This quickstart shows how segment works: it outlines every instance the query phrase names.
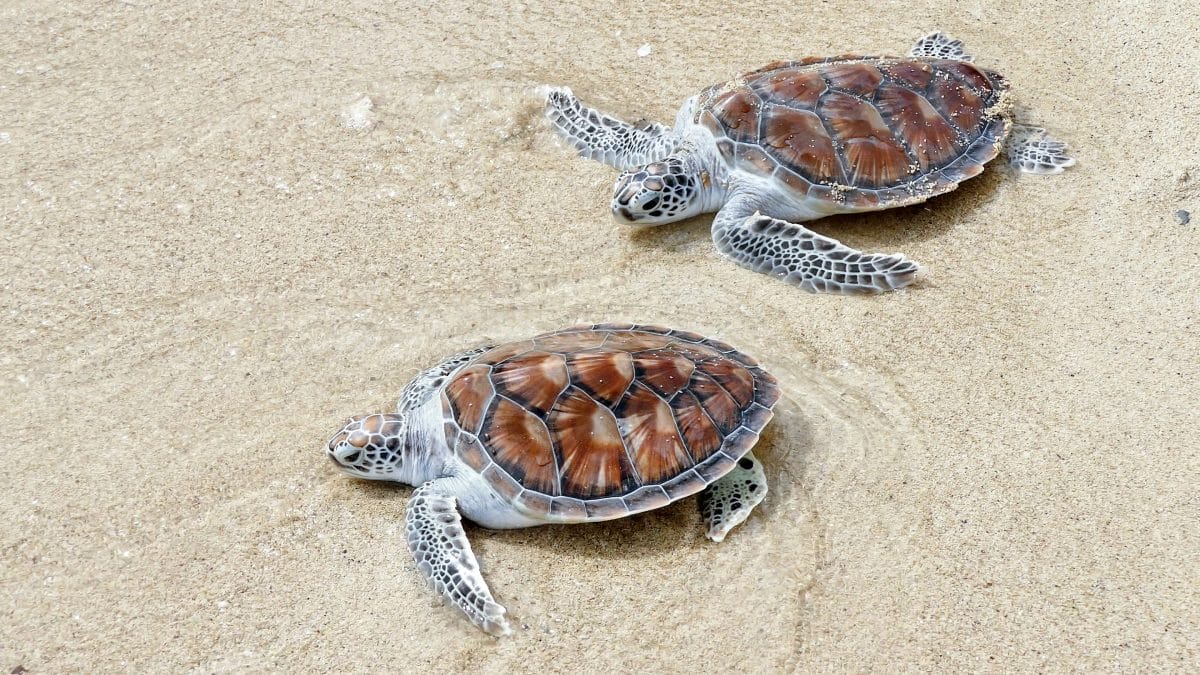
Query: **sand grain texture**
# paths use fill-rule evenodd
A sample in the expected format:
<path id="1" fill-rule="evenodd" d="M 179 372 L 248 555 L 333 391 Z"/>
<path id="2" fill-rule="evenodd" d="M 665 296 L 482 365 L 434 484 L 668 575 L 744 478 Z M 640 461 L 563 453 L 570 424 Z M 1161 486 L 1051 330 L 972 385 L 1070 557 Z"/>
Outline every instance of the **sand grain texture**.
<path id="1" fill-rule="evenodd" d="M 1194 670 L 1200 662 L 1198 311 L 1200 231 L 1173 214 L 1200 211 L 1198 20 L 1191 2 L 977 2 L 947 14 L 945 1 L 726 4 L 614 2 L 602 13 L 559 2 L 442 3 L 437 12 L 384 4 L 92 3 L 20 1 L 0 7 L 0 422 L 4 431 L 0 517 L 0 668 L 32 671 L 419 670 L 685 671 L 942 670 Z M 359 483 L 334 474 L 321 445 L 347 415 L 390 408 L 408 378 L 443 354 L 590 320 L 640 320 L 708 332 L 753 354 L 780 376 L 785 394 L 761 450 L 773 490 L 758 514 L 719 547 L 704 540 L 694 502 L 605 525 L 471 534 L 492 586 L 515 620 L 515 636 L 499 642 L 482 635 L 424 589 L 400 538 L 406 489 Z M 539 83 L 567 84 L 587 100 L 629 118 L 672 119 L 678 103 L 701 87 L 779 58 L 852 51 L 897 53 L 935 27 L 963 39 L 978 61 L 1008 75 L 1023 107 L 1074 145 L 1080 165 L 1062 178 L 1018 179 L 998 168 L 925 206 L 823 222 L 816 227 L 866 251 L 903 251 L 931 269 L 911 291 L 869 298 L 815 297 L 718 259 L 708 238 L 708 218 L 636 233 L 612 223 L 605 210 L 615 171 L 572 157 L 548 138 L 531 91 Z"/>

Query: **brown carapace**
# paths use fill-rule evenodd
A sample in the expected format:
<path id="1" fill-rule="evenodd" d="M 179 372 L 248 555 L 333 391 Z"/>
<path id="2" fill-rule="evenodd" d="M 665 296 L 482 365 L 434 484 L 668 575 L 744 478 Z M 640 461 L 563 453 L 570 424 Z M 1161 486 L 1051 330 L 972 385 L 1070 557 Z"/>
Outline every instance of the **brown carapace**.
<path id="1" fill-rule="evenodd" d="M 725 474 L 756 442 L 780 393 L 775 380 L 749 357 L 722 343 L 699 335 L 650 326 L 605 324 L 572 328 L 493 348 L 472 360 L 446 383 L 442 398 L 447 443 L 464 462 L 482 474 L 501 495 L 535 513 L 565 522 L 614 518 L 654 508 L 695 493 Z"/>
<path id="2" fill-rule="evenodd" d="M 727 161 L 753 173 L 778 178 L 798 193 L 866 208 L 916 202 L 954 189 L 958 183 L 981 172 L 985 163 L 995 157 L 1012 121 L 1001 111 L 1008 86 L 1003 76 L 964 61 L 921 58 L 846 56 L 774 63 L 729 82 L 709 87 L 700 95 L 696 120 L 716 134 L 718 150 Z"/>

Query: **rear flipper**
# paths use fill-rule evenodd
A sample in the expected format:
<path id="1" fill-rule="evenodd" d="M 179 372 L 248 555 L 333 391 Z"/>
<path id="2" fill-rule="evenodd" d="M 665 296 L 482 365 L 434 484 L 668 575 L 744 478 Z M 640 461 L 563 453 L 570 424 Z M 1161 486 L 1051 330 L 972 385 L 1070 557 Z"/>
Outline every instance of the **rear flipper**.
<path id="1" fill-rule="evenodd" d="M 1067 144 L 1048 135 L 1044 128 L 1015 124 L 1008 141 L 1009 164 L 1023 173 L 1034 174 L 1056 174 L 1075 164 L 1075 159 L 1067 154 Z"/>
<path id="2" fill-rule="evenodd" d="M 909 56 L 943 59 L 951 59 L 963 61 L 972 61 L 973 57 L 965 52 L 962 41 L 950 37 L 939 32 L 934 32 L 921 37 L 910 51 Z"/>
<path id="3" fill-rule="evenodd" d="M 738 462 L 734 469 L 705 489 L 699 496 L 699 505 L 702 516 L 706 522 L 708 538 L 716 542 L 721 542 L 730 530 L 745 520 L 767 494 L 767 481 L 761 463 L 750 453 L 746 453 Z"/>
<path id="4" fill-rule="evenodd" d="M 1026 125 L 1014 124 L 1008 143 L 1009 164 L 1023 173 L 1036 174 L 1056 174 L 1073 165 L 1076 161 L 1066 154 L 1067 144 L 1049 136 L 1044 129 Z M 964 51 L 963 43 L 939 32 L 935 32 L 921 37 L 910 51 L 910 56 L 967 61 L 972 61 L 972 57 Z"/>

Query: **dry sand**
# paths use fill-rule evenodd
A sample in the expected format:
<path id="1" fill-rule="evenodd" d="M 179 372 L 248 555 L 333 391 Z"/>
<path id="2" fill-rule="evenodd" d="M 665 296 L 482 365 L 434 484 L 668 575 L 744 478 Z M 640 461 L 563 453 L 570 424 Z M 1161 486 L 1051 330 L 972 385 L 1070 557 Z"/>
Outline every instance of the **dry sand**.
<path id="1" fill-rule="evenodd" d="M 1197 222 L 1178 224 L 1176 210 L 1200 211 L 1200 55 L 1194 2 L 779 2 L 611 3 L 601 12 L 558 2 L 441 3 L 436 11 L 363 1 L 336 4 L 9 1 L 0 12 L 0 211 L 3 215 L 0 362 L 4 461 L 0 465 L 0 668 L 34 671 L 421 670 L 449 671 L 1194 670 L 1200 665 L 1200 456 Z M 515 621 L 515 636 L 498 641 L 480 634 L 422 585 L 399 536 L 407 491 L 335 476 L 321 444 L 348 414 L 387 409 L 415 371 L 461 348 L 594 320 L 639 320 L 709 332 L 756 355 L 782 379 L 786 395 L 761 450 L 774 488 L 763 508 L 721 546 L 703 540 L 694 502 L 606 525 L 471 533 L 489 580 Z M 702 86 L 778 58 L 852 51 L 896 53 L 934 27 L 962 38 L 980 62 L 1007 74 L 1027 111 L 1073 144 L 1080 164 L 1061 178 L 1016 178 L 1000 167 L 925 206 L 824 222 L 817 227 L 867 251 L 904 251 L 931 269 L 926 281 L 905 292 L 861 299 L 810 295 L 718 259 L 708 238 L 708 218 L 638 233 L 612 223 L 605 209 L 615 171 L 571 156 L 547 138 L 531 89 L 541 83 L 567 83 L 588 100 L 630 118 L 672 119 L 677 104 Z"/>

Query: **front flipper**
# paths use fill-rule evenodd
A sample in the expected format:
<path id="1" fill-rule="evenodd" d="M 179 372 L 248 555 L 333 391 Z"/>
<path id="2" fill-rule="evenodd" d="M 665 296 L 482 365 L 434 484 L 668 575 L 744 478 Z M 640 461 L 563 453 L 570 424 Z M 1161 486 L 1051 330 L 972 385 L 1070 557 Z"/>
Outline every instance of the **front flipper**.
<path id="1" fill-rule="evenodd" d="M 719 252 L 742 266 L 780 278 L 807 291 L 846 294 L 876 293 L 905 287 L 915 279 L 919 266 L 901 254 L 884 255 L 863 253 L 797 224 L 765 216 L 751 209 L 748 201 L 734 197 L 715 217 L 712 227 L 712 236 Z"/>
<path id="2" fill-rule="evenodd" d="M 509 635 L 510 629 L 504 615 L 506 610 L 493 600 L 489 589 L 480 572 L 478 563 L 465 534 L 456 506 L 456 499 L 447 492 L 443 478 L 423 484 L 415 490 L 408 504 L 405 520 L 408 545 L 417 565 L 432 587 L 460 609 L 480 628 L 494 636 Z"/>
<path id="3" fill-rule="evenodd" d="M 735 468 L 706 488 L 699 496 L 699 506 L 701 514 L 707 525 L 707 537 L 715 542 L 721 542 L 730 530 L 745 520 L 767 494 L 767 481 L 761 463 L 750 452 L 739 460 Z"/>
<path id="4" fill-rule="evenodd" d="M 951 38 L 939 32 L 934 32 L 920 38 L 910 51 L 909 56 L 943 59 L 950 59 L 962 61 L 972 61 L 973 57 L 964 52 L 962 41 Z"/>
<path id="5" fill-rule="evenodd" d="M 647 123 L 636 127 L 586 106 L 566 86 L 548 89 L 545 111 L 546 116 L 558 135 L 582 156 L 624 170 L 658 161 L 670 155 L 678 143 L 671 129 L 657 123 Z"/>
<path id="6" fill-rule="evenodd" d="M 1044 129 L 1027 125 L 1015 124 L 1008 141 L 1008 153 L 1010 165 L 1024 173 L 1035 174 L 1056 174 L 1075 164 L 1075 159 L 1067 154 L 1068 145 L 1048 135 Z"/>

